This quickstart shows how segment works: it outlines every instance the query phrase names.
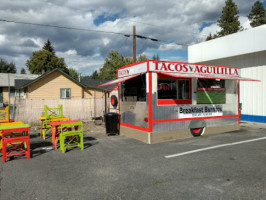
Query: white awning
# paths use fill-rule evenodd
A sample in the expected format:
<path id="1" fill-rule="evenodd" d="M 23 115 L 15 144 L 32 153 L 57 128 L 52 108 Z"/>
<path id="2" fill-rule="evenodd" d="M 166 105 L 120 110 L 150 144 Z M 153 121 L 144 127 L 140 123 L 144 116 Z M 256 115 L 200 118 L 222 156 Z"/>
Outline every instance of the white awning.
<path id="1" fill-rule="evenodd" d="M 105 83 L 98 86 L 99 87 L 101 87 L 111 85 L 120 83 L 130 79 L 138 76 L 144 73 L 138 73 L 140 74 L 135 74 L 130 76 L 119 78 Z"/>
<path id="2" fill-rule="evenodd" d="M 214 79 L 231 80 L 248 81 L 261 81 L 259 80 L 253 79 L 241 77 L 239 76 L 220 75 L 215 74 L 215 75 L 198 74 L 186 73 L 164 73 L 160 72 L 160 74 L 161 74 L 174 77 L 181 78 L 195 78 L 210 79 Z"/>
<path id="3" fill-rule="evenodd" d="M 170 76 L 178 78 L 205 78 L 207 77 L 201 74 L 185 73 L 170 73 L 158 72 L 158 73 L 163 75 Z"/>
<path id="4" fill-rule="evenodd" d="M 211 79 L 217 79 L 228 80 L 232 80 L 247 81 L 259 81 L 261 80 L 252 79 L 239 76 L 232 76 L 224 75 L 220 75 L 214 74 L 216 75 L 205 75 L 208 80 L 208 78 Z"/>

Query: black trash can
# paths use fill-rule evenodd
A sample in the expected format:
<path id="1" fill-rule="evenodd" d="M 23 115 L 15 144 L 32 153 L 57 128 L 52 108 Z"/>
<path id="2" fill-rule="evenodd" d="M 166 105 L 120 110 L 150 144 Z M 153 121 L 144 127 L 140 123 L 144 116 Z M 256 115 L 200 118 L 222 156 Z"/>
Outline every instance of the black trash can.
<path id="1" fill-rule="evenodd" d="M 106 133 L 108 136 L 113 134 L 118 135 L 119 133 L 120 126 L 119 119 L 119 114 L 117 113 L 109 112 L 111 113 L 106 113 L 104 116 L 106 129 Z"/>

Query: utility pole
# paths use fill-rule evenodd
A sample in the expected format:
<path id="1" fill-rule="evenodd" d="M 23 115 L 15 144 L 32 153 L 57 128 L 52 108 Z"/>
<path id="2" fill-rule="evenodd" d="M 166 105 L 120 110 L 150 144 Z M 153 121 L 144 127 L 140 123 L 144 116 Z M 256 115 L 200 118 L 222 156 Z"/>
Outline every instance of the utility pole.
<path id="1" fill-rule="evenodd" d="M 137 27 L 133 26 L 133 63 L 136 63 L 136 28 Z"/>

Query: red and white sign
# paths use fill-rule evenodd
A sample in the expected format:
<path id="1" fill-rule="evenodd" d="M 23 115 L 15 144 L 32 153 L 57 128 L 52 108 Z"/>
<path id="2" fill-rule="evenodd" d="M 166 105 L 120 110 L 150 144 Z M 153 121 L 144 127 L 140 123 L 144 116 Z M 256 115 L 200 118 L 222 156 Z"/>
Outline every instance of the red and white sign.
<path id="1" fill-rule="evenodd" d="M 232 67 L 211 66 L 207 65 L 193 64 L 185 63 L 165 62 L 156 61 L 152 61 L 148 64 L 150 64 L 150 71 L 164 72 L 171 73 L 191 73 L 195 74 L 212 75 L 224 75 L 238 77 L 240 74 L 240 68 Z"/>
<path id="2" fill-rule="evenodd" d="M 117 74 L 118 78 L 126 77 L 131 75 L 143 73 L 147 72 L 147 63 L 148 61 L 140 63 L 137 64 L 134 64 L 118 69 Z"/>

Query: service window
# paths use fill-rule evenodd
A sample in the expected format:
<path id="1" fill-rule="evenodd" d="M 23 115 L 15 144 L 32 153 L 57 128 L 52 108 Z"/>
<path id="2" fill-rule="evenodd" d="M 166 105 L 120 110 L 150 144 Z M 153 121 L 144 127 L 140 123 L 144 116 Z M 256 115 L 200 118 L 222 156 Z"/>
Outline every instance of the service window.
<path id="1" fill-rule="evenodd" d="M 226 95 L 225 80 L 211 79 L 198 79 L 197 86 L 197 104 L 225 104 L 226 102 Z"/>
<path id="2" fill-rule="evenodd" d="M 189 79 L 182 79 L 164 78 L 158 78 L 157 92 L 158 98 L 158 105 L 165 105 L 184 104 L 191 104 L 191 80 Z"/>
<path id="3" fill-rule="evenodd" d="M 146 101 L 146 78 L 145 74 L 133 78 L 126 81 L 121 84 L 121 101 L 126 102 L 133 102 L 142 101 Z"/>
<path id="4" fill-rule="evenodd" d="M 61 88 L 60 91 L 60 98 L 63 99 L 71 99 L 71 89 L 69 88 Z"/>

